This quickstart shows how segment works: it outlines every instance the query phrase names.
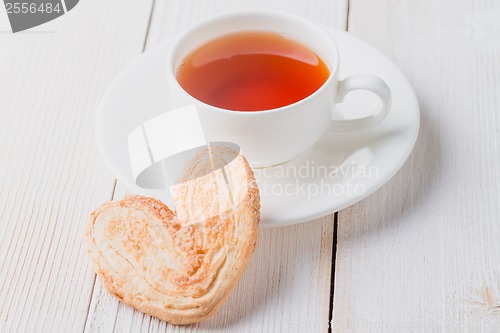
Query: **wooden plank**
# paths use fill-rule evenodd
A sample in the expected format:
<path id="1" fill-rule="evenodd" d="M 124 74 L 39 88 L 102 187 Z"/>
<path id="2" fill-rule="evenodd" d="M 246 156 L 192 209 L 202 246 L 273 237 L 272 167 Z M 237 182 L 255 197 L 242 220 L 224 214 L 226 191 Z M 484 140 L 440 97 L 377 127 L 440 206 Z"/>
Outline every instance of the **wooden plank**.
<path id="1" fill-rule="evenodd" d="M 202 323 L 185 327 L 172 326 L 143 314 L 119 302 L 103 290 L 97 280 L 85 331 L 94 332 L 129 331 L 138 332 L 280 332 L 326 332 L 328 328 L 333 234 L 333 215 L 319 220 L 296 226 L 271 230 L 262 230 L 256 251 L 240 283 L 229 299 L 212 319 Z M 258 0 L 251 3 L 241 1 L 185 1 L 175 0 L 155 3 L 146 45 L 147 50 L 161 41 L 183 31 L 200 20 L 225 11 L 246 8 L 268 8 L 296 13 L 323 25 L 344 28 L 347 9 L 346 2 L 321 0 L 314 3 L 288 0 L 270 1 Z M 116 198 L 125 192 L 119 183 Z"/>
<path id="2" fill-rule="evenodd" d="M 0 115 L 0 332 L 63 332 L 83 330 L 95 278 L 87 257 L 81 246 L 82 228 L 90 212 L 100 203 L 109 199 L 114 187 L 114 180 L 98 155 L 93 130 L 96 109 L 105 90 L 120 70 L 142 51 L 152 2 L 85 0 L 65 16 L 26 33 L 12 34 L 4 32 L 0 35 L 0 100 L 2 105 Z"/>
<path id="3" fill-rule="evenodd" d="M 492 0 L 470 1 L 350 0 L 349 31 L 373 44 L 392 58 L 409 78 L 415 89 L 421 104 L 422 118 L 420 136 L 411 157 L 401 170 L 386 186 L 364 201 L 339 213 L 333 320 L 333 332 L 500 332 L 500 225 L 499 220 L 500 118 L 498 114 L 500 95 L 500 2 Z"/>

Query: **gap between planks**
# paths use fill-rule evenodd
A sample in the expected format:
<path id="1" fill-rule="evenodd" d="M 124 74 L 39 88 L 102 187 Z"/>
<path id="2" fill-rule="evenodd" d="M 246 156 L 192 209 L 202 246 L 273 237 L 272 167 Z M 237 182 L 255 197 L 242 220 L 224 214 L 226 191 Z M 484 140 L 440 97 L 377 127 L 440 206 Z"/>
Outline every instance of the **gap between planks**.
<path id="1" fill-rule="evenodd" d="M 329 310 L 328 329 L 328 333 L 332 333 L 333 312 L 334 294 L 335 288 L 334 284 L 335 278 L 335 264 L 336 260 L 337 242 L 338 218 L 338 212 L 334 212 L 334 225 L 333 230 L 332 249 L 331 261 L 330 290 Z"/>

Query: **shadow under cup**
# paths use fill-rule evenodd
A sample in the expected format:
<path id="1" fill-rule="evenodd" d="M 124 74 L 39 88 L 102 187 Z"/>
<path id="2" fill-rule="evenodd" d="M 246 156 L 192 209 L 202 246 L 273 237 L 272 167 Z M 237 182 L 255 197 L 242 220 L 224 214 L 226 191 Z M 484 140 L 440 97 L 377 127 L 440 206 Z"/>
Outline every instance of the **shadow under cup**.
<path id="1" fill-rule="evenodd" d="M 170 51 L 167 62 L 167 77 L 169 84 L 169 92 L 175 108 L 195 104 L 208 142 L 232 142 L 238 145 L 253 167 L 260 167 L 277 165 L 295 158 L 312 146 L 331 124 L 331 113 L 336 100 L 334 95 L 338 82 L 336 78 L 339 61 L 338 50 L 333 40 L 323 29 L 304 19 L 294 15 L 265 11 L 244 11 L 222 15 L 203 22 L 192 28 L 178 38 Z M 206 103 L 192 96 L 177 82 L 177 70 L 186 57 L 203 45 L 220 37 L 236 33 L 256 31 L 281 35 L 287 39 L 297 42 L 316 54 L 324 63 L 330 73 L 326 80 L 318 89 L 308 96 L 294 103 L 280 107 L 253 112 L 242 112 L 235 110 L 220 108 Z"/>

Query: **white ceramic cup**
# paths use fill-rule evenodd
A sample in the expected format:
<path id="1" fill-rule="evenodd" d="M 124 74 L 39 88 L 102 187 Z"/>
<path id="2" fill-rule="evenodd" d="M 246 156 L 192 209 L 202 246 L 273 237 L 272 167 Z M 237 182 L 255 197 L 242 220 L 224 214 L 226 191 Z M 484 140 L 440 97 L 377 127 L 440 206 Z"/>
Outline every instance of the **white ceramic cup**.
<path id="1" fill-rule="evenodd" d="M 253 167 L 262 167 L 276 165 L 291 160 L 308 150 L 330 128 L 336 131 L 350 131 L 361 130 L 374 126 L 385 118 L 390 106 L 390 91 L 386 83 L 377 76 L 366 74 L 353 75 L 342 81 L 338 80 L 339 53 L 335 43 L 327 32 L 317 25 L 298 16 L 273 11 L 247 10 L 220 15 L 198 24 L 179 36 L 174 42 L 167 59 L 167 71 L 170 93 L 176 107 L 195 104 L 208 142 L 231 142 L 240 146 L 242 154 L 246 157 Z M 271 110 L 244 112 L 224 109 L 209 105 L 195 98 L 185 91 L 176 80 L 176 72 L 185 57 L 202 45 L 221 36 L 241 31 L 263 31 L 277 33 L 302 44 L 317 54 L 326 64 L 330 72 L 328 79 L 316 92 L 295 103 Z M 367 90 L 376 94 L 382 102 L 382 109 L 377 113 L 361 119 L 343 120 L 333 120 L 334 105 L 342 100 L 347 93 L 358 89 Z"/>

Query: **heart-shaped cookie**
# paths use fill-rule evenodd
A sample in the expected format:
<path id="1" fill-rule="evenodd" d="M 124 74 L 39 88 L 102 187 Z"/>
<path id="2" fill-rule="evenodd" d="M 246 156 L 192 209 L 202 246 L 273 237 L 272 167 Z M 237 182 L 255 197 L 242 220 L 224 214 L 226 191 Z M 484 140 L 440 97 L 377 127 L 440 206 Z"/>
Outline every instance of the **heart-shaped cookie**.
<path id="1" fill-rule="evenodd" d="M 235 286 L 243 272 L 255 247 L 258 231 L 260 200 L 253 173 L 244 157 L 239 155 L 227 165 L 209 173 L 200 171 L 200 159 L 193 163 L 183 182 L 176 186 L 174 197 L 175 213 L 157 199 L 140 196 L 129 196 L 120 201 L 104 203 L 92 213 L 84 237 L 91 259 L 96 266 L 98 275 L 102 283 L 109 292 L 125 303 L 145 313 L 174 324 L 187 324 L 197 322 L 213 315 Z"/>

